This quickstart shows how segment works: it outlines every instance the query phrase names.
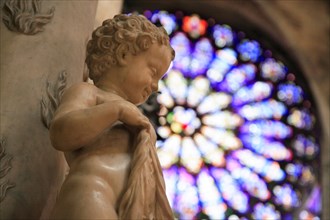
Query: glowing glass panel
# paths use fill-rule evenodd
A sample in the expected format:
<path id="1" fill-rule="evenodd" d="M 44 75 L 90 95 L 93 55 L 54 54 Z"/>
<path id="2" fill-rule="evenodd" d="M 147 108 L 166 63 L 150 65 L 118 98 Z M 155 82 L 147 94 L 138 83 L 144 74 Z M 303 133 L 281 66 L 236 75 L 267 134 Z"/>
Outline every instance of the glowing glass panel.
<path id="1" fill-rule="evenodd" d="M 281 219 L 280 216 L 280 212 L 278 211 L 276 211 L 275 206 L 271 204 L 265 204 L 259 203 L 254 206 L 254 210 L 252 215 L 253 217 L 253 219 Z"/>
<path id="2" fill-rule="evenodd" d="M 269 97 L 271 95 L 272 89 L 272 85 L 268 83 L 258 81 L 249 86 L 243 87 L 238 90 L 233 96 L 233 105 L 240 105 L 251 102 L 257 102 Z"/>
<path id="3" fill-rule="evenodd" d="M 165 29 L 168 34 L 171 34 L 176 28 L 177 27 L 176 22 L 175 16 L 165 11 L 161 11 L 157 13 L 152 15 L 151 20 L 151 21 L 155 23 L 155 22 L 159 21 Z"/>
<path id="4" fill-rule="evenodd" d="M 315 157 L 319 151 L 320 147 L 315 143 L 315 139 L 312 137 L 307 137 L 303 135 L 298 135 L 296 139 L 293 143 L 293 147 L 297 156 L 302 157 L 310 158 L 311 159 Z"/>
<path id="5" fill-rule="evenodd" d="M 264 78 L 269 79 L 275 82 L 279 80 L 284 78 L 286 74 L 286 69 L 284 65 L 280 62 L 275 60 L 276 59 L 268 58 L 261 64 L 261 74 Z"/>
<path id="6" fill-rule="evenodd" d="M 238 211 L 241 213 L 245 213 L 248 209 L 248 198 L 246 194 L 240 190 L 239 186 L 237 183 L 227 171 L 220 169 L 211 169 L 211 174 L 215 177 L 217 181 L 216 182 L 218 186 L 220 189 L 223 199 L 227 201 L 229 205 L 229 206 Z"/>
<path id="7" fill-rule="evenodd" d="M 182 29 L 189 34 L 192 38 L 196 38 L 204 34 L 206 34 L 205 33 L 207 26 L 207 22 L 199 17 L 197 14 L 190 16 L 185 16 L 183 19 L 183 25 Z"/>
<path id="8" fill-rule="evenodd" d="M 229 72 L 227 74 L 224 81 L 221 83 L 220 88 L 226 91 L 231 92 L 235 92 L 241 87 L 245 85 L 253 79 L 254 79 L 257 70 L 255 65 L 251 64 L 244 64 L 233 69 Z"/>
<path id="9" fill-rule="evenodd" d="M 275 197 L 275 202 L 279 204 L 281 204 L 286 208 L 298 207 L 300 204 L 299 205 L 299 200 L 296 192 L 293 190 L 291 185 L 285 184 L 283 186 L 279 185 L 275 186 L 273 190 Z"/>
<path id="10" fill-rule="evenodd" d="M 288 117 L 288 123 L 298 128 L 309 130 L 311 129 L 314 123 L 314 119 L 311 115 L 311 114 L 307 112 L 308 111 L 304 109 L 300 110 L 296 109 L 292 109 L 291 113 Z"/>
<path id="11" fill-rule="evenodd" d="M 171 13 L 163 11 L 146 11 L 145 16 L 151 20 L 162 24 L 170 35 L 170 42 L 176 53 L 173 64 L 159 85 L 160 94 L 157 99 L 160 106 L 156 130 L 158 135 L 157 148 L 164 172 L 167 194 L 177 219 L 238 219 L 242 220 L 253 219 L 319 219 L 321 211 L 321 203 L 318 173 L 320 150 L 317 133 L 319 134 L 314 106 L 302 76 L 287 67 L 289 59 L 278 51 L 271 51 L 255 39 L 250 39 L 243 31 L 237 32 L 228 25 L 216 23 L 213 18 L 205 19 L 196 14 L 188 15 L 182 12 Z"/>
<path id="12" fill-rule="evenodd" d="M 248 105 L 243 106 L 239 111 L 238 111 L 240 115 L 250 121 L 252 120 L 261 119 L 267 119 L 272 118 L 277 119 L 281 119 L 284 114 L 285 114 L 287 110 L 284 104 L 281 102 L 276 101 L 271 99 L 266 101 L 255 103 Z"/>
<path id="13" fill-rule="evenodd" d="M 226 25 L 215 25 L 213 28 L 213 37 L 216 45 L 221 48 L 222 47 L 227 46 L 231 46 L 233 41 L 233 33 L 230 26 Z"/>
<path id="14" fill-rule="evenodd" d="M 210 163 L 214 166 L 215 166 L 219 167 L 224 165 L 225 164 L 224 151 L 220 148 L 213 142 L 206 138 L 202 135 L 198 133 L 194 135 L 194 141 L 195 141 L 199 148 L 199 149 L 203 155 L 204 159 L 206 163 Z"/>
<path id="15" fill-rule="evenodd" d="M 233 177 L 242 187 L 245 190 L 251 195 L 258 198 L 263 201 L 269 199 L 271 194 L 268 189 L 266 183 L 255 173 L 246 167 L 244 167 L 237 161 L 232 159 L 228 159 L 227 162 L 226 167 L 231 173 Z"/>
<path id="16" fill-rule="evenodd" d="M 292 84 L 288 84 L 288 83 L 286 84 L 280 84 L 278 87 L 278 91 L 277 95 L 279 99 L 289 105 L 294 104 L 300 103 L 303 99 L 303 92 L 301 88 L 301 87 Z"/>
<path id="17" fill-rule="evenodd" d="M 240 58 L 244 61 L 251 61 L 256 62 L 261 54 L 262 51 L 258 42 L 251 40 L 253 41 L 246 40 L 244 40 L 238 45 L 237 50 L 238 50 L 240 54 Z"/>
<path id="18" fill-rule="evenodd" d="M 241 139 L 243 142 L 244 146 L 254 151 L 259 154 L 271 159 L 279 161 L 286 160 L 290 160 L 292 157 L 292 152 L 281 143 L 282 142 L 268 140 L 268 139 L 261 136 L 241 135 Z"/>
<path id="19" fill-rule="evenodd" d="M 197 77 L 199 78 L 195 78 L 191 83 L 188 90 L 187 100 L 187 104 L 191 107 L 196 107 L 201 101 L 207 95 L 209 91 L 209 84 L 210 86 L 209 80 L 203 77 Z"/>
<path id="20" fill-rule="evenodd" d="M 201 155 L 197 148 L 197 147 L 193 141 L 190 137 L 184 137 L 182 141 L 181 158 L 181 162 L 190 172 L 194 173 L 198 173 L 200 170 L 202 164 L 202 160 Z"/>
<path id="21" fill-rule="evenodd" d="M 198 190 L 196 186 L 195 179 L 187 172 L 183 169 L 179 169 L 179 174 L 177 184 L 177 194 L 175 200 L 175 206 L 176 204 L 174 211 L 176 211 L 180 213 L 182 218 L 187 219 L 191 219 L 197 214 L 199 198 L 198 200 Z"/>
<path id="22" fill-rule="evenodd" d="M 222 219 L 225 217 L 226 205 L 223 200 L 216 186 L 215 182 L 213 178 L 206 170 L 207 169 L 203 169 L 199 174 L 197 180 L 197 184 L 199 191 L 200 199 L 203 204 L 203 209 L 206 214 L 213 219 Z"/>

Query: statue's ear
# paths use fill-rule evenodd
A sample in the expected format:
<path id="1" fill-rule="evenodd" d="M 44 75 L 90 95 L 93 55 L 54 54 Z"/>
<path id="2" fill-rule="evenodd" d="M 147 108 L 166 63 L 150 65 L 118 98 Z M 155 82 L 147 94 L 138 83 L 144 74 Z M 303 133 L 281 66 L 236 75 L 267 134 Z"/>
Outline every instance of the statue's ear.
<path id="1" fill-rule="evenodd" d="M 120 66 L 124 66 L 128 64 L 128 56 L 129 56 L 128 52 L 121 52 L 117 57 L 118 63 Z"/>

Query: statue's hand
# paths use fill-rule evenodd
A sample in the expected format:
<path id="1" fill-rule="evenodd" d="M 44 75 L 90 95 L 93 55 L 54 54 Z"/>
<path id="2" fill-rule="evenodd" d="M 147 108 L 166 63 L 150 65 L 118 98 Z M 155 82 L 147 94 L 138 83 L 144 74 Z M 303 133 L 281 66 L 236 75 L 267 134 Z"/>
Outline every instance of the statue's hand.
<path id="1" fill-rule="evenodd" d="M 117 104 L 119 107 L 119 121 L 131 126 L 145 128 L 150 131 L 151 125 L 148 118 L 142 114 L 142 113 L 138 108 L 138 107 L 128 101 L 120 100 Z"/>

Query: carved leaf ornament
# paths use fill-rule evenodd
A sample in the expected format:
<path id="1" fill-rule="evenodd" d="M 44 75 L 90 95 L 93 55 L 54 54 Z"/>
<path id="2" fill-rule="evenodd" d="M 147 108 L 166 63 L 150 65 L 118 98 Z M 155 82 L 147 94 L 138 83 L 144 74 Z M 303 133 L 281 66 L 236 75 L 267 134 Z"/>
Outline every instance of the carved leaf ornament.
<path id="1" fill-rule="evenodd" d="M 55 8 L 53 7 L 46 13 L 41 13 L 41 0 L 0 0 L 4 1 L 1 6 L 2 6 L 3 15 L 2 20 L 9 30 L 29 35 L 33 35 L 44 30 L 43 27 L 45 24 L 49 23 L 52 18 L 54 14 Z"/>
<path id="2" fill-rule="evenodd" d="M 5 146 L 6 142 L 5 139 L 0 139 L 0 202 L 2 202 L 6 196 L 7 190 L 15 186 L 15 184 L 9 182 L 9 180 L 5 180 L 5 178 L 11 168 L 11 164 L 10 164 L 12 157 L 5 153 Z"/>
<path id="3" fill-rule="evenodd" d="M 43 97 L 41 101 L 41 115 L 43 124 L 48 128 L 56 110 L 59 104 L 65 88 L 66 88 L 67 82 L 67 75 L 66 71 L 61 71 L 63 72 L 60 72 L 57 80 L 54 86 L 49 82 L 47 82 L 46 89 L 46 91 L 47 97 Z"/>

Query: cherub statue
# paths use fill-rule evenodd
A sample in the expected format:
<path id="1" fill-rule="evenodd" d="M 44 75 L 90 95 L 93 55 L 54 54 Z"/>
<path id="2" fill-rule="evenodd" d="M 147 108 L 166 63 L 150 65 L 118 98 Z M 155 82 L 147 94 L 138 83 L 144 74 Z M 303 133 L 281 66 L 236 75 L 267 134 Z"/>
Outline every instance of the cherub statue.
<path id="1" fill-rule="evenodd" d="M 175 54 L 169 43 L 169 38 L 164 28 L 156 26 L 141 15 L 125 15 L 121 14 L 107 20 L 93 32 L 92 39 L 88 42 L 86 63 L 89 69 L 89 74 L 94 84 L 82 82 L 72 86 L 64 94 L 50 126 L 50 137 L 52 144 L 56 149 L 64 152 L 70 169 L 69 173 L 62 186 L 52 213 L 52 219 L 173 219 L 173 215 L 166 196 L 164 180 L 155 147 L 156 137 L 155 132 L 149 121 L 139 110 L 137 106 L 146 101 L 149 96 L 158 89 L 158 82 L 166 72 Z"/>

